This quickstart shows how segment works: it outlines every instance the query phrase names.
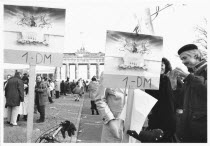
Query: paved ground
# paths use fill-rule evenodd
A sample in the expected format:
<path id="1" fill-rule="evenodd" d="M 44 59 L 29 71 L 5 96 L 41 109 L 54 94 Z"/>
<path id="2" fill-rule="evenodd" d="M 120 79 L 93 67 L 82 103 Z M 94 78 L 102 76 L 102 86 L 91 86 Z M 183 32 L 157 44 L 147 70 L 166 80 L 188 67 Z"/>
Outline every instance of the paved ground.
<path id="1" fill-rule="evenodd" d="M 77 138 L 77 143 L 100 143 L 102 127 L 102 123 L 101 116 L 99 115 L 92 115 L 90 107 L 90 99 L 86 94 L 85 99 L 83 105 L 81 116 L 79 127 L 79 130 Z"/>
<path id="2" fill-rule="evenodd" d="M 33 142 L 37 139 L 39 135 L 40 135 L 47 130 L 52 127 L 59 124 L 62 121 L 69 120 L 74 123 L 78 130 L 78 128 L 81 114 L 81 111 L 83 103 L 84 98 L 79 101 L 80 102 L 75 102 L 73 97 L 69 95 L 67 96 L 63 96 L 58 99 L 54 99 L 55 102 L 52 104 L 48 104 L 46 107 L 46 121 L 43 123 L 36 123 L 35 121 L 39 118 L 39 114 L 34 114 L 33 134 L 32 141 Z M 18 126 L 11 127 L 11 126 L 6 123 L 6 117 L 4 120 L 4 134 L 3 142 L 6 143 L 25 143 L 26 141 L 26 136 L 27 122 L 22 119 L 18 122 Z M 68 142 L 68 143 L 72 142 L 76 142 L 77 137 L 77 133 L 76 131 L 76 135 L 71 138 L 66 138 L 64 142 Z"/>
<path id="3" fill-rule="evenodd" d="M 46 121 L 43 123 L 36 123 L 35 121 L 39 118 L 39 114 L 34 114 L 33 135 L 32 140 L 33 144 L 37 138 L 44 132 L 50 128 L 55 126 L 59 124 L 61 122 L 67 120 L 69 120 L 74 123 L 77 129 L 75 135 L 71 138 L 67 136 L 67 138 L 62 142 L 71 143 L 100 143 L 101 133 L 102 127 L 102 123 L 100 115 L 91 115 L 90 102 L 90 100 L 87 93 L 85 93 L 84 97 L 78 102 L 74 102 L 74 97 L 70 95 L 66 96 L 62 96 L 58 99 L 53 99 L 55 102 L 52 104 L 48 104 L 46 107 Z M 12 127 L 6 123 L 6 117 L 4 120 L 4 133 L 3 142 L 6 143 L 26 143 L 26 136 L 27 122 L 22 119 L 22 116 L 19 121 L 17 126 Z"/>

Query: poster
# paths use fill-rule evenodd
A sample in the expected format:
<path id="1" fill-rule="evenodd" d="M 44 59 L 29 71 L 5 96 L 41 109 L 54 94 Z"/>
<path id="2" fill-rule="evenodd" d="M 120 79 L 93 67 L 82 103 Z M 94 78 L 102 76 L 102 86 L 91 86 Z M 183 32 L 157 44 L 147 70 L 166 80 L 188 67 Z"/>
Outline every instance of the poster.
<path id="1" fill-rule="evenodd" d="M 143 34 L 139 34 L 123 32 L 113 31 L 107 31 L 106 44 L 105 60 L 104 75 L 104 86 L 112 88 L 131 88 L 135 89 L 139 88 L 140 89 L 152 89 L 156 90 L 159 89 L 159 81 L 161 68 L 162 52 L 163 42 L 163 38 L 159 36 L 155 36 Z"/>
<path id="2" fill-rule="evenodd" d="M 28 6 L 8 5 L 4 5 L 4 63 L 22 64 L 26 64 L 48 66 L 61 66 L 63 61 L 64 38 L 65 30 L 65 9 Z"/>
<path id="3" fill-rule="evenodd" d="M 62 50 L 64 46 L 65 23 L 65 9 L 55 8 L 38 7 L 32 6 L 5 5 L 4 6 L 4 28 L 5 48 L 3 49 L 25 50 L 37 51 L 38 50 L 50 52 L 58 52 L 58 50 Z"/>

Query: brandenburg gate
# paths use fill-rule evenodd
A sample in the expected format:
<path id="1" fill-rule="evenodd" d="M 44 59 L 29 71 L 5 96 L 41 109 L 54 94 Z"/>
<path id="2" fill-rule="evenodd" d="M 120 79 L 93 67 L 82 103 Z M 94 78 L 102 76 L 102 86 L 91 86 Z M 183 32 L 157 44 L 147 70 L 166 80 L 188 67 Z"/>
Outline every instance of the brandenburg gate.
<path id="1" fill-rule="evenodd" d="M 88 52 L 83 48 L 81 48 L 81 49 L 74 53 L 64 53 L 63 64 L 63 66 L 62 67 L 58 67 L 57 66 L 55 75 L 58 80 L 63 80 L 65 81 L 69 76 L 70 80 L 77 80 L 80 78 L 87 80 L 85 79 L 90 79 L 94 76 L 95 76 L 99 79 L 101 73 L 104 69 L 104 60 L 105 54 L 101 52 L 97 53 L 92 53 Z"/>

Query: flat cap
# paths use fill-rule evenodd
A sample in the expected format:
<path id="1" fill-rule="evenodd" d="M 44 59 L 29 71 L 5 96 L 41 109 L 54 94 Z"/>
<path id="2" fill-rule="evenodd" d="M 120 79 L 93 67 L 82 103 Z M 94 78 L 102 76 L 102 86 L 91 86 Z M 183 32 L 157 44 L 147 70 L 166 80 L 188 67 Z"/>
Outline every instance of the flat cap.
<path id="1" fill-rule="evenodd" d="M 197 49 L 199 48 L 195 45 L 193 44 L 188 44 L 184 46 L 179 49 L 178 52 L 179 55 L 184 52 L 187 51 Z"/>

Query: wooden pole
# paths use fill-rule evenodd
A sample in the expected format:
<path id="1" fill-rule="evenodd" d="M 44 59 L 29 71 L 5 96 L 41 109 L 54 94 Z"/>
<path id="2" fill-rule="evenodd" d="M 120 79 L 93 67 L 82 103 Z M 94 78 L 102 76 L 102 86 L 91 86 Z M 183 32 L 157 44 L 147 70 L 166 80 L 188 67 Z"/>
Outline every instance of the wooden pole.
<path id="1" fill-rule="evenodd" d="M 151 19 L 150 9 L 149 8 L 145 8 L 143 18 L 144 22 L 143 20 L 144 24 L 143 24 L 146 28 L 146 30 L 145 30 L 147 33 L 148 34 L 154 35 L 154 31 L 153 26 Z"/>
<path id="2" fill-rule="evenodd" d="M 126 117 L 124 125 L 125 129 L 122 142 L 124 143 L 128 143 L 129 141 L 129 135 L 127 134 L 127 130 L 130 130 L 131 116 L 133 104 L 134 94 L 134 89 L 128 89 L 128 93 L 127 106 L 126 113 Z"/>
<path id="3" fill-rule="evenodd" d="M 129 89 L 128 92 L 127 106 L 126 113 L 126 117 L 124 125 L 125 126 L 123 138 L 122 142 L 124 143 L 128 143 L 129 141 L 129 135 L 127 134 L 127 130 L 131 129 L 130 128 L 131 119 L 132 111 L 133 104 L 134 94 L 134 89 Z M 144 32 L 148 34 L 154 34 L 154 31 L 151 19 L 150 10 L 151 9 L 147 8 L 144 10 L 143 19 L 143 24 L 141 25 L 145 26 L 145 28 Z"/>
<path id="4" fill-rule="evenodd" d="M 36 77 L 35 73 L 36 65 L 30 65 L 29 76 L 29 92 L 28 107 L 28 111 L 27 126 L 27 143 L 31 143 L 32 138 L 33 126 L 34 109 L 34 105 L 35 93 L 35 88 L 34 90 Z"/>

